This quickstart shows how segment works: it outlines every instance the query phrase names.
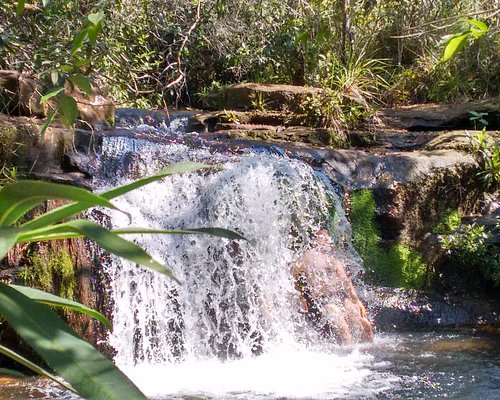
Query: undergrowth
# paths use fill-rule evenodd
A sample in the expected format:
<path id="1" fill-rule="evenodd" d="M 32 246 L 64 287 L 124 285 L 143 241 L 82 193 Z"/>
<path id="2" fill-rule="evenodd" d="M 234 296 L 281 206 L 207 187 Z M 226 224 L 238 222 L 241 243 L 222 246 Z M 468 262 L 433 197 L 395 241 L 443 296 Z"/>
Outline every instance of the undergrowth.
<path id="1" fill-rule="evenodd" d="M 372 192 L 368 190 L 359 190 L 352 193 L 351 198 L 351 212 L 350 217 L 353 230 L 354 246 L 359 253 L 364 263 L 368 278 L 375 283 L 394 287 L 415 288 L 423 288 L 428 281 L 429 269 L 419 252 L 404 244 L 395 244 L 388 251 L 381 246 L 380 231 L 376 223 L 376 204 Z"/>

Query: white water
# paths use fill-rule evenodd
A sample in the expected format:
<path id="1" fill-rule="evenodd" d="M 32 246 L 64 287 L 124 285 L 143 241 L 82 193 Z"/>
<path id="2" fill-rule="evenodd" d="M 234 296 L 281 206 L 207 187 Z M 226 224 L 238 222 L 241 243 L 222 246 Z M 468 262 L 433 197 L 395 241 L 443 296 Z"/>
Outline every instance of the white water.
<path id="1" fill-rule="evenodd" d="M 168 265 L 183 283 L 179 286 L 160 274 L 149 271 L 116 259 L 109 271 L 112 280 L 113 318 L 114 329 L 108 340 L 116 351 L 115 361 L 148 396 L 157 399 L 184 398 L 191 395 L 201 398 L 268 399 L 288 398 L 293 399 L 370 398 L 387 389 L 386 377 L 376 373 L 372 357 L 364 353 L 362 347 L 339 348 L 320 338 L 299 313 L 298 298 L 290 272 L 290 266 L 306 247 L 308 236 L 321 228 L 328 228 L 340 254 L 344 257 L 354 277 L 360 270 L 350 246 L 350 231 L 339 199 L 309 167 L 299 161 L 263 155 L 250 154 L 240 157 L 213 155 L 207 150 L 194 150 L 182 145 L 154 145 L 145 141 L 116 138 L 108 139 L 103 150 L 102 169 L 108 180 L 113 177 L 113 185 L 123 180 L 114 173 L 119 170 L 128 172 L 128 176 L 155 172 L 164 164 L 185 160 L 224 162 L 223 169 L 209 173 L 175 176 L 133 192 L 117 200 L 115 204 L 131 213 L 133 226 L 169 229 L 213 226 L 234 229 L 249 240 L 236 242 L 208 236 L 173 236 L 151 237 L 138 235 L 134 237 L 155 259 Z M 128 226 L 128 217 L 114 212 L 112 222 L 115 227 Z"/>

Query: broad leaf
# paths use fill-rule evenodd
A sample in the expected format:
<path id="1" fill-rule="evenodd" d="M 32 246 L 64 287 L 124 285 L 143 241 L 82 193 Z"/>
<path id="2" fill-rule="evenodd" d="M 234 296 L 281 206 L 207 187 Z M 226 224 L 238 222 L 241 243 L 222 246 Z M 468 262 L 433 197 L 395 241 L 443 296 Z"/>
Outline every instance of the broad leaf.
<path id="1" fill-rule="evenodd" d="M 0 191 L 0 226 L 7 226 L 14 223 L 27 212 L 43 201 L 51 199 L 66 200 L 80 202 L 83 209 L 98 205 L 115 209 L 117 208 L 105 198 L 94 194 L 84 189 L 67 185 L 58 184 L 40 181 L 23 180 L 4 186 Z"/>
<path id="2" fill-rule="evenodd" d="M 26 1 L 24 0 L 18 0 L 17 3 L 16 10 L 16 14 L 19 16 L 24 12 L 25 6 Z"/>
<path id="3" fill-rule="evenodd" d="M 84 41 L 88 34 L 88 32 L 87 28 L 85 28 L 78 32 L 73 41 L 73 44 L 71 52 L 71 56 L 74 56 L 80 49 L 81 48 Z"/>
<path id="4" fill-rule="evenodd" d="M 54 87 L 50 89 L 41 97 L 40 102 L 42 104 L 44 103 L 51 98 L 57 95 L 64 90 L 64 87 Z"/>
<path id="5" fill-rule="evenodd" d="M 57 70 L 53 69 L 50 73 L 51 80 L 53 84 L 53 85 L 57 85 L 59 80 L 59 72 Z"/>
<path id="6" fill-rule="evenodd" d="M 115 367 L 112 363 L 89 344 L 80 338 L 49 308 L 32 300 L 5 284 L 0 283 L 0 314 L 6 319 L 9 324 L 46 362 L 51 367 L 83 397 L 89 400 L 145 400 L 146 398 L 128 378 Z"/>
<path id="7" fill-rule="evenodd" d="M 95 25 L 90 25 L 87 29 L 89 42 L 93 45 L 95 46 L 97 41 L 97 38 L 102 28 L 102 24 L 100 23 L 99 23 Z"/>
<path id="8" fill-rule="evenodd" d="M 452 38 L 448 43 L 445 48 L 443 56 L 441 60 L 441 62 L 445 62 L 452 58 L 456 53 L 463 49 L 470 34 L 470 31 L 459 36 Z"/>
<path id="9" fill-rule="evenodd" d="M 63 96 L 59 102 L 59 107 L 60 119 L 63 124 L 67 127 L 71 127 L 77 119 L 79 114 L 76 100 L 70 96 Z"/>
<path id="10" fill-rule="evenodd" d="M 103 12 L 99 12 L 97 13 L 89 14 L 87 17 L 87 18 L 92 24 L 96 25 L 101 22 L 104 17 L 104 13 Z"/>
<path id="11" fill-rule="evenodd" d="M 125 228 L 112 230 L 113 233 L 121 235 L 126 234 L 172 234 L 176 235 L 197 234 L 207 234 L 213 236 L 221 237 L 233 240 L 247 240 L 246 238 L 239 234 L 233 231 L 227 229 L 221 228 L 192 228 L 177 230 L 163 230 L 143 228 L 137 228 Z"/>
<path id="12" fill-rule="evenodd" d="M 111 253 L 140 265 L 153 269 L 166 275 L 178 282 L 169 268 L 153 260 L 151 256 L 136 244 L 125 239 L 95 223 L 88 220 L 73 220 L 65 223 L 33 231 L 26 232 L 18 237 L 19 242 L 27 242 L 53 240 L 81 236 L 85 236 L 95 241 L 101 247 Z"/>
<path id="13" fill-rule="evenodd" d="M 85 94 L 90 95 L 92 91 L 91 85 L 88 78 L 85 77 L 81 75 L 77 74 L 78 75 L 73 75 L 69 77 L 70 81 L 75 85 L 81 89 Z"/>
<path id="14" fill-rule="evenodd" d="M 16 243 L 19 236 L 21 232 L 19 229 L 13 228 L 7 227 L 9 228 L 0 228 L 0 261 L 6 256 L 8 252 Z"/>
<path id="15" fill-rule="evenodd" d="M 108 328 L 111 329 L 111 324 L 107 318 L 102 314 L 80 303 L 70 300 L 33 288 L 11 284 L 9 286 L 20 292 L 31 299 L 40 303 L 55 307 L 59 307 L 72 310 L 81 313 L 88 315 L 99 321 Z"/>
<path id="16" fill-rule="evenodd" d="M 480 20 L 470 19 L 465 20 L 474 27 L 478 29 L 477 30 L 483 33 L 483 34 L 488 32 L 488 26 L 482 21 Z"/>
<path id="17" fill-rule="evenodd" d="M 46 131 L 52 122 L 54 118 L 58 112 L 58 108 L 57 108 L 50 112 L 46 120 L 42 126 L 40 132 L 40 137 L 43 138 Z"/>
<path id="18" fill-rule="evenodd" d="M 101 197 L 110 200 L 138 188 L 168 176 L 176 174 L 194 172 L 206 168 L 211 168 L 212 166 L 205 164 L 190 162 L 180 163 L 172 164 L 156 174 L 145 178 L 139 179 L 129 183 L 100 194 Z M 23 227 L 27 229 L 38 229 L 61 221 L 62 220 L 78 214 L 89 207 L 82 204 L 69 204 L 52 210 L 24 224 Z"/>
<path id="19" fill-rule="evenodd" d="M 41 375 L 46 377 L 58 383 L 62 386 L 71 391 L 75 391 L 73 388 L 58 377 L 52 374 L 14 351 L 0 344 L 0 354 L 3 354 L 8 357 L 22 365 Z M 22 374 L 19 375 L 23 376 Z"/>

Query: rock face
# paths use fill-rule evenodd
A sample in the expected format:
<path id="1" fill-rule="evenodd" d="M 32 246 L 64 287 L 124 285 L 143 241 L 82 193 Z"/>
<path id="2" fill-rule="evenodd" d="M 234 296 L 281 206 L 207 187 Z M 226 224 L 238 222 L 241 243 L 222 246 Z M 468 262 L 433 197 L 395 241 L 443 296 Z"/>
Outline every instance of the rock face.
<path id="1" fill-rule="evenodd" d="M 384 109 L 379 112 L 377 116 L 387 126 L 394 128 L 400 128 L 414 131 L 421 130 L 449 130 L 461 128 L 470 128 L 475 127 L 470 120 L 471 115 L 468 111 L 474 111 L 478 113 L 488 113 L 484 118 L 489 122 L 489 129 L 500 129 L 500 97 L 495 97 L 490 99 L 457 104 L 432 104 L 416 105 L 392 109 Z"/>
<path id="2" fill-rule="evenodd" d="M 37 79 L 19 73 L 15 71 L 0 70 L 0 111 L 7 114 L 15 115 L 41 117 L 45 117 L 46 113 L 44 107 L 39 103 L 43 93 L 40 83 Z"/>
<path id="3" fill-rule="evenodd" d="M 324 93 L 324 89 L 309 87 L 286 85 L 265 84 L 251 83 L 243 83 L 231 85 L 224 89 L 218 101 L 219 108 L 234 110 L 262 109 L 280 111 L 288 111 L 294 113 L 302 113 L 306 102 L 314 97 Z"/>
<path id="4" fill-rule="evenodd" d="M 498 312 L 500 306 L 499 302 L 493 302 L 477 299 L 454 296 L 444 297 L 433 296 L 422 292 L 411 292 L 395 289 L 380 288 L 373 289 L 370 313 L 374 318 L 374 323 L 377 329 L 385 331 L 404 330 L 419 328 L 453 327 L 460 326 L 474 326 L 488 324 L 500 324 L 500 316 Z"/>

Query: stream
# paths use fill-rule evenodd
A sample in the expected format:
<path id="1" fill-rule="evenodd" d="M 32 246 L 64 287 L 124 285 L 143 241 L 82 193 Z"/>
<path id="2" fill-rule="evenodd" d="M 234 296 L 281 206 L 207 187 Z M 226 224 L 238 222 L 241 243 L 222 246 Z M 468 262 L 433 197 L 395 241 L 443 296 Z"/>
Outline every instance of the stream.
<path id="1" fill-rule="evenodd" d="M 114 204 L 130 213 L 133 226 L 161 229 L 185 229 L 199 227 L 220 227 L 236 230 L 248 240 L 239 242 L 203 235 L 174 235 L 158 237 L 136 235 L 132 237 L 156 259 L 168 265 L 183 284 L 179 286 L 164 276 L 116 258 L 104 267 L 111 282 L 110 293 L 114 329 L 107 339 L 116 352 L 114 361 L 150 399 L 260 399 L 264 400 L 313 399 L 388 399 L 411 398 L 500 399 L 500 336 L 483 334 L 470 330 L 378 334 L 373 342 L 341 346 L 313 329 L 300 311 L 299 297 L 290 268 L 309 246 L 310 238 L 320 229 L 328 229 L 335 255 L 343 264 L 362 300 L 368 300 L 363 282 L 363 268 L 351 242 L 351 233 L 341 188 L 322 171 L 268 148 L 247 149 L 236 152 L 221 152 L 198 140 L 197 135 L 184 132 L 185 121 L 181 118 L 167 126 L 156 128 L 142 126 L 143 133 L 162 140 L 135 139 L 122 135 L 104 137 L 98 157 L 88 166 L 99 191 L 153 173 L 173 162 L 198 161 L 218 166 L 199 174 L 177 175 L 163 181 L 153 183 L 119 198 Z M 71 399 L 75 397 L 40 379 L 3 380 L 0 400 L 43 399 Z M 129 216 L 119 212 L 110 212 L 108 216 L 113 227 L 129 226 Z"/>

